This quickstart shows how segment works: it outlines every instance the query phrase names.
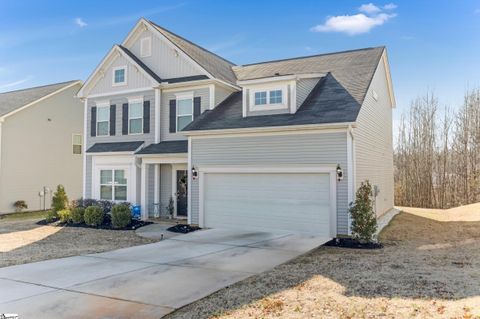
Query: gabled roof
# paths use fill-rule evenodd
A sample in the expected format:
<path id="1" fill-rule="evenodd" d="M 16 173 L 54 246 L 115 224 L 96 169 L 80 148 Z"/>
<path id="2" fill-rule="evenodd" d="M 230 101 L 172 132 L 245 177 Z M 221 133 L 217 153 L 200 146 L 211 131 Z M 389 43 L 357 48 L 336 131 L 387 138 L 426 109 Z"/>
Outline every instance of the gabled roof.
<path id="1" fill-rule="evenodd" d="M 182 131 L 194 131 L 227 129 L 317 124 L 346 123 L 355 121 L 362 105 L 375 72 L 384 52 L 384 47 L 364 49 L 268 62 L 235 67 L 234 70 L 240 80 L 246 80 L 269 77 L 279 74 L 322 73 L 326 74 L 319 81 L 295 114 L 285 114 L 242 117 L 242 92 L 235 92 L 211 111 L 206 111 Z"/>
<path id="2" fill-rule="evenodd" d="M 2 93 L 0 93 L 0 117 L 7 115 L 12 112 L 20 109 L 41 99 L 51 95 L 74 84 L 81 83 L 79 80 L 72 80 L 74 81 L 69 81 L 24 89 Z"/>
<path id="3" fill-rule="evenodd" d="M 202 67 L 209 73 L 216 78 L 234 85 L 236 85 L 236 78 L 232 68 L 235 64 L 215 54 L 168 30 L 158 25 L 151 21 L 146 20 L 157 30 L 176 46 Z"/>

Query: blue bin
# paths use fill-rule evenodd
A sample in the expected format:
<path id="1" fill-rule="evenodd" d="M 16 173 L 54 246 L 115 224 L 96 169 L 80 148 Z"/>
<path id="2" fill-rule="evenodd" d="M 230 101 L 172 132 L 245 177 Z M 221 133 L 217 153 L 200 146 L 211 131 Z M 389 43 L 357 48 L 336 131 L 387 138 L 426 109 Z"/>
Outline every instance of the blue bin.
<path id="1" fill-rule="evenodd" d="M 133 206 L 132 207 L 132 217 L 135 219 L 141 219 L 141 206 L 139 205 L 135 205 Z"/>

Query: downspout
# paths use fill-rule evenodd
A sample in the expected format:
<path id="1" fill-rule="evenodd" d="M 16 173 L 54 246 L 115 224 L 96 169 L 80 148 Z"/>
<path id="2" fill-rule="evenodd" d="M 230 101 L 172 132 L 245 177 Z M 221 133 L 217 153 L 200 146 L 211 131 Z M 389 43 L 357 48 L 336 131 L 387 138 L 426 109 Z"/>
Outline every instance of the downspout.
<path id="1" fill-rule="evenodd" d="M 355 147 L 353 129 L 349 124 L 347 132 L 347 160 L 348 180 L 347 184 L 348 189 L 347 196 L 349 205 L 354 201 L 356 169 L 355 164 Z M 349 211 L 348 213 L 348 235 L 351 235 L 351 225 L 352 221 Z"/>
<path id="2" fill-rule="evenodd" d="M 86 97 L 84 100 L 83 98 L 84 104 L 84 114 L 83 143 L 83 172 L 82 177 L 83 181 L 82 196 L 84 200 L 86 197 L 86 178 L 87 170 L 86 172 L 87 162 L 86 148 L 87 146 L 87 137 L 88 107 L 88 100 Z"/>

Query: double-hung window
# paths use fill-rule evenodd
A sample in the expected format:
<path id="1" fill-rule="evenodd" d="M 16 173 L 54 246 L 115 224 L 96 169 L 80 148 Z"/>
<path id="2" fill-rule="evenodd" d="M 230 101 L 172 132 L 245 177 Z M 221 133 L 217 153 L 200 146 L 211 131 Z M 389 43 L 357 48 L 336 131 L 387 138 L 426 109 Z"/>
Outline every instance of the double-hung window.
<path id="1" fill-rule="evenodd" d="M 130 100 L 129 103 L 128 115 L 129 121 L 129 134 L 141 134 L 143 131 L 143 101 L 141 100 Z"/>
<path id="2" fill-rule="evenodd" d="M 82 154 L 82 135 L 80 134 L 73 134 L 72 137 L 72 148 L 73 154 Z"/>
<path id="3" fill-rule="evenodd" d="M 127 70 L 126 66 L 123 66 L 119 67 L 113 68 L 112 81 L 112 85 L 114 86 L 118 86 L 126 84 L 127 80 Z"/>
<path id="4" fill-rule="evenodd" d="M 181 131 L 184 128 L 191 122 L 193 121 L 193 97 L 183 98 L 178 98 L 177 96 L 177 131 Z"/>
<path id="5" fill-rule="evenodd" d="M 110 123 L 109 122 L 110 112 L 110 108 L 107 104 L 107 106 L 98 106 L 97 109 L 97 124 L 96 122 L 97 128 L 97 136 L 108 136 L 109 134 L 109 127 Z"/>
<path id="6" fill-rule="evenodd" d="M 109 169 L 107 170 L 100 170 L 100 199 L 104 200 L 121 201 L 127 201 L 127 179 L 125 175 L 125 170 L 115 169 Z"/>

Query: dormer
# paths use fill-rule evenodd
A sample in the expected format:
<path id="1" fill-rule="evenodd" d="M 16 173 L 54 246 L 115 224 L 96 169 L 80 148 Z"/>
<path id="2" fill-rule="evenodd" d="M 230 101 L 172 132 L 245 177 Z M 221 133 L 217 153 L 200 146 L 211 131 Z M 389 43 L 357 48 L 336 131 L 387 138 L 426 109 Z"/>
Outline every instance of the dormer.
<path id="1" fill-rule="evenodd" d="M 261 78 L 237 81 L 237 84 L 242 87 L 243 93 L 243 101 L 242 105 L 243 109 L 243 117 L 263 115 L 284 114 L 294 114 L 302 104 L 308 95 L 318 82 L 325 74 L 314 73 L 282 75 L 277 73 L 274 76 Z"/>

